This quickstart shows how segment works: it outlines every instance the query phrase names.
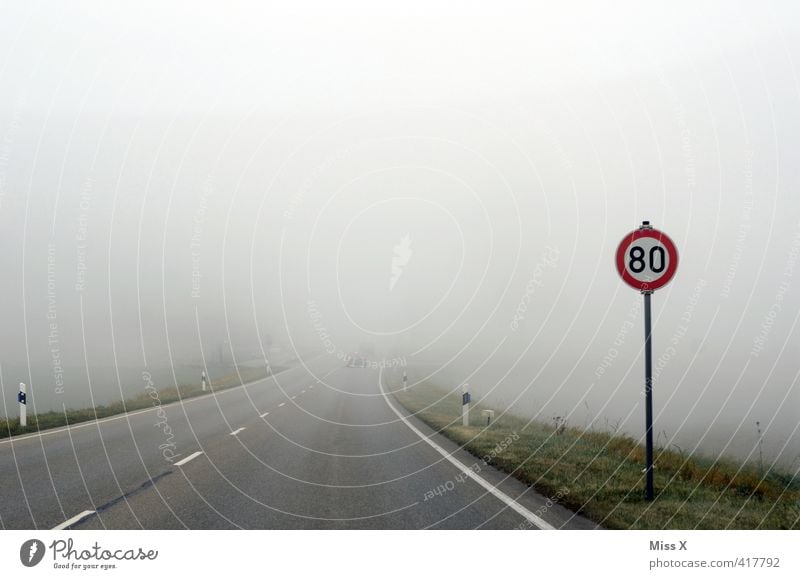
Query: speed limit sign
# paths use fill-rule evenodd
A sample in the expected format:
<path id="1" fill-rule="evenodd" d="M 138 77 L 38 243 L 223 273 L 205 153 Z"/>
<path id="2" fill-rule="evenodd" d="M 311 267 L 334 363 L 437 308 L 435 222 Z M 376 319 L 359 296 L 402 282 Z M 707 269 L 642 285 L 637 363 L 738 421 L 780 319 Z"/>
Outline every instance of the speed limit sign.
<path id="1" fill-rule="evenodd" d="M 678 255 L 675 245 L 667 235 L 653 228 L 648 220 L 643 222 L 640 228 L 625 236 L 618 246 L 616 254 L 616 265 L 619 274 L 628 285 L 643 293 L 645 342 L 645 435 L 646 441 L 645 462 L 645 498 L 649 501 L 654 500 L 655 494 L 654 486 L 653 397 L 652 360 L 651 297 L 654 291 L 666 285 L 675 274 L 678 263 Z"/>
<path id="2" fill-rule="evenodd" d="M 649 222 L 644 222 L 641 228 L 634 231 L 624 237 L 617 248 L 616 259 L 618 273 L 628 285 L 642 292 L 651 292 L 664 286 L 671 280 L 675 273 L 678 263 L 678 254 L 675 246 L 671 239 L 664 233 L 649 226 Z"/>

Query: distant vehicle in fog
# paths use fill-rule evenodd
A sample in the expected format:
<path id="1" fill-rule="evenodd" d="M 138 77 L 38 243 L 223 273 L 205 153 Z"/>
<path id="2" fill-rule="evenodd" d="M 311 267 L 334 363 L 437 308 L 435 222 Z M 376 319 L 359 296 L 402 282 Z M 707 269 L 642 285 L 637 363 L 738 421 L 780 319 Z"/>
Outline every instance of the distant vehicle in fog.
<path id="1" fill-rule="evenodd" d="M 367 367 L 367 358 L 360 353 L 356 352 L 348 356 L 347 367 L 352 367 L 363 368 Z"/>

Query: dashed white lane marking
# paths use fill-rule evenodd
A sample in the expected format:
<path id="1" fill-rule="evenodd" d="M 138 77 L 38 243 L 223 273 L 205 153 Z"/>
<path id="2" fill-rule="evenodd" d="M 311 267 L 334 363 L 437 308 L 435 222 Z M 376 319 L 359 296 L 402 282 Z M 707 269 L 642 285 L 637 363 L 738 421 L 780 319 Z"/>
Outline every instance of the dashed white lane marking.
<path id="1" fill-rule="evenodd" d="M 306 392 L 306 390 L 302 390 L 301 393 L 301 394 L 305 394 Z"/>
<path id="2" fill-rule="evenodd" d="M 496 487 L 475 473 L 472 469 L 467 467 L 440 446 L 431 440 L 411 423 L 407 419 L 392 403 L 383 388 L 381 372 L 380 370 L 378 378 L 381 392 L 387 404 L 405 424 L 411 430 L 463 473 L 477 483 L 491 494 L 538 528 L 546 530 L 556 530 L 553 526 L 521 505 Z"/>
<path id="3" fill-rule="evenodd" d="M 296 399 L 296 396 L 292 396 L 291 398 L 292 400 Z"/>
<path id="4" fill-rule="evenodd" d="M 286 403 L 281 403 L 277 406 L 279 407 L 283 407 L 285 404 Z"/>
<path id="5" fill-rule="evenodd" d="M 270 413 L 268 412 L 264 412 L 266 413 L 260 414 L 260 417 L 264 418 L 265 417 Z"/>
<path id="6" fill-rule="evenodd" d="M 238 435 L 241 432 L 247 428 L 245 427 L 240 427 L 229 434 L 232 436 Z"/>
<path id="7" fill-rule="evenodd" d="M 94 514 L 97 511 L 91 510 L 86 510 L 71 518 L 58 525 L 50 530 L 63 530 L 77 523 Z"/>
<path id="8" fill-rule="evenodd" d="M 201 451 L 197 451 L 189 455 L 175 464 L 175 466 L 182 466 L 184 465 L 195 458 L 203 454 L 203 452 Z"/>
<path id="9" fill-rule="evenodd" d="M 309 388 L 312 389 L 314 388 L 314 385 L 310 385 Z"/>

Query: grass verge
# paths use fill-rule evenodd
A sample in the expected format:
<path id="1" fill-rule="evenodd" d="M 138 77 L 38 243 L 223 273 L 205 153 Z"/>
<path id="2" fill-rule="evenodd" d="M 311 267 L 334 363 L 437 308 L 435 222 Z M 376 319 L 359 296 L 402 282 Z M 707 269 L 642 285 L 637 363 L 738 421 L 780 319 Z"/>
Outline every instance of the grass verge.
<path id="1" fill-rule="evenodd" d="M 607 528 L 628 529 L 800 529 L 800 483 L 791 474 L 771 471 L 762 475 L 756 468 L 726 460 L 713 460 L 657 448 L 655 454 L 655 482 L 656 500 L 651 503 L 644 500 L 644 447 L 631 437 L 605 432 L 557 427 L 508 415 L 500 417 L 487 427 L 482 423 L 481 410 L 489 408 L 472 404 L 470 417 L 470 427 L 461 426 L 461 396 L 447 393 L 430 384 L 421 384 L 408 391 L 394 390 L 394 397 L 406 408 L 431 427 L 496 468 L 510 474 L 560 503 Z"/>
<path id="2" fill-rule="evenodd" d="M 0 439 L 25 434 L 35 433 L 44 430 L 72 425 L 78 423 L 107 417 L 124 413 L 166 404 L 210 393 L 212 391 L 220 391 L 239 386 L 246 383 L 265 378 L 270 374 L 265 369 L 253 368 L 244 368 L 237 374 L 232 374 L 211 382 L 209 391 L 203 392 L 200 384 L 183 385 L 156 390 L 157 396 L 143 389 L 143 393 L 133 398 L 91 408 L 74 409 L 69 408 L 62 412 L 53 411 L 28 415 L 27 427 L 20 426 L 19 418 L 0 419 Z M 273 373 L 284 369 L 280 367 L 273 367 Z"/>

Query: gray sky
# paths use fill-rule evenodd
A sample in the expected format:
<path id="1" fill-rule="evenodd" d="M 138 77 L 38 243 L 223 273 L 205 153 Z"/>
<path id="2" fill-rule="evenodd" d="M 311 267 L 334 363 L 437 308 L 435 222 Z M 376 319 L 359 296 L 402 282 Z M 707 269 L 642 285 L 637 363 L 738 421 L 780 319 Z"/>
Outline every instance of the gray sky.
<path id="1" fill-rule="evenodd" d="M 577 425 L 621 420 L 628 432 L 641 432 L 641 297 L 618 280 L 612 257 L 618 240 L 646 218 L 672 235 L 682 255 L 677 278 L 654 296 L 658 426 L 683 447 L 749 454 L 757 420 L 766 425 L 765 440 L 771 455 L 797 465 L 800 409 L 797 378 L 800 217 L 799 17 L 793 3 L 623 3 L 602 7 L 587 3 L 406 2 L 393 9 L 373 3 L 277 3 L 256 9 L 244 3 L 67 3 L 3 2 L 0 30 L 0 233 L 3 278 L 0 335 L 4 398 L 13 401 L 17 381 L 31 379 L 43 405 L 58 404 L 56 366 L 62 366 L 70 404 L 89 400 L 85 368 L 197 366 L 227 338 L 238 361 L 261 357 L 267 333 L 286 349 L 324 350 L 321 328 L 338 353 L 372 341 L 379 354 L 448 365 L 437 378 L 452 385 L 467 377 L 479 395 L 542 419 L 568 414 Z M 104 373 L 91 387 L 104 398 L 119 392 Z"/>

